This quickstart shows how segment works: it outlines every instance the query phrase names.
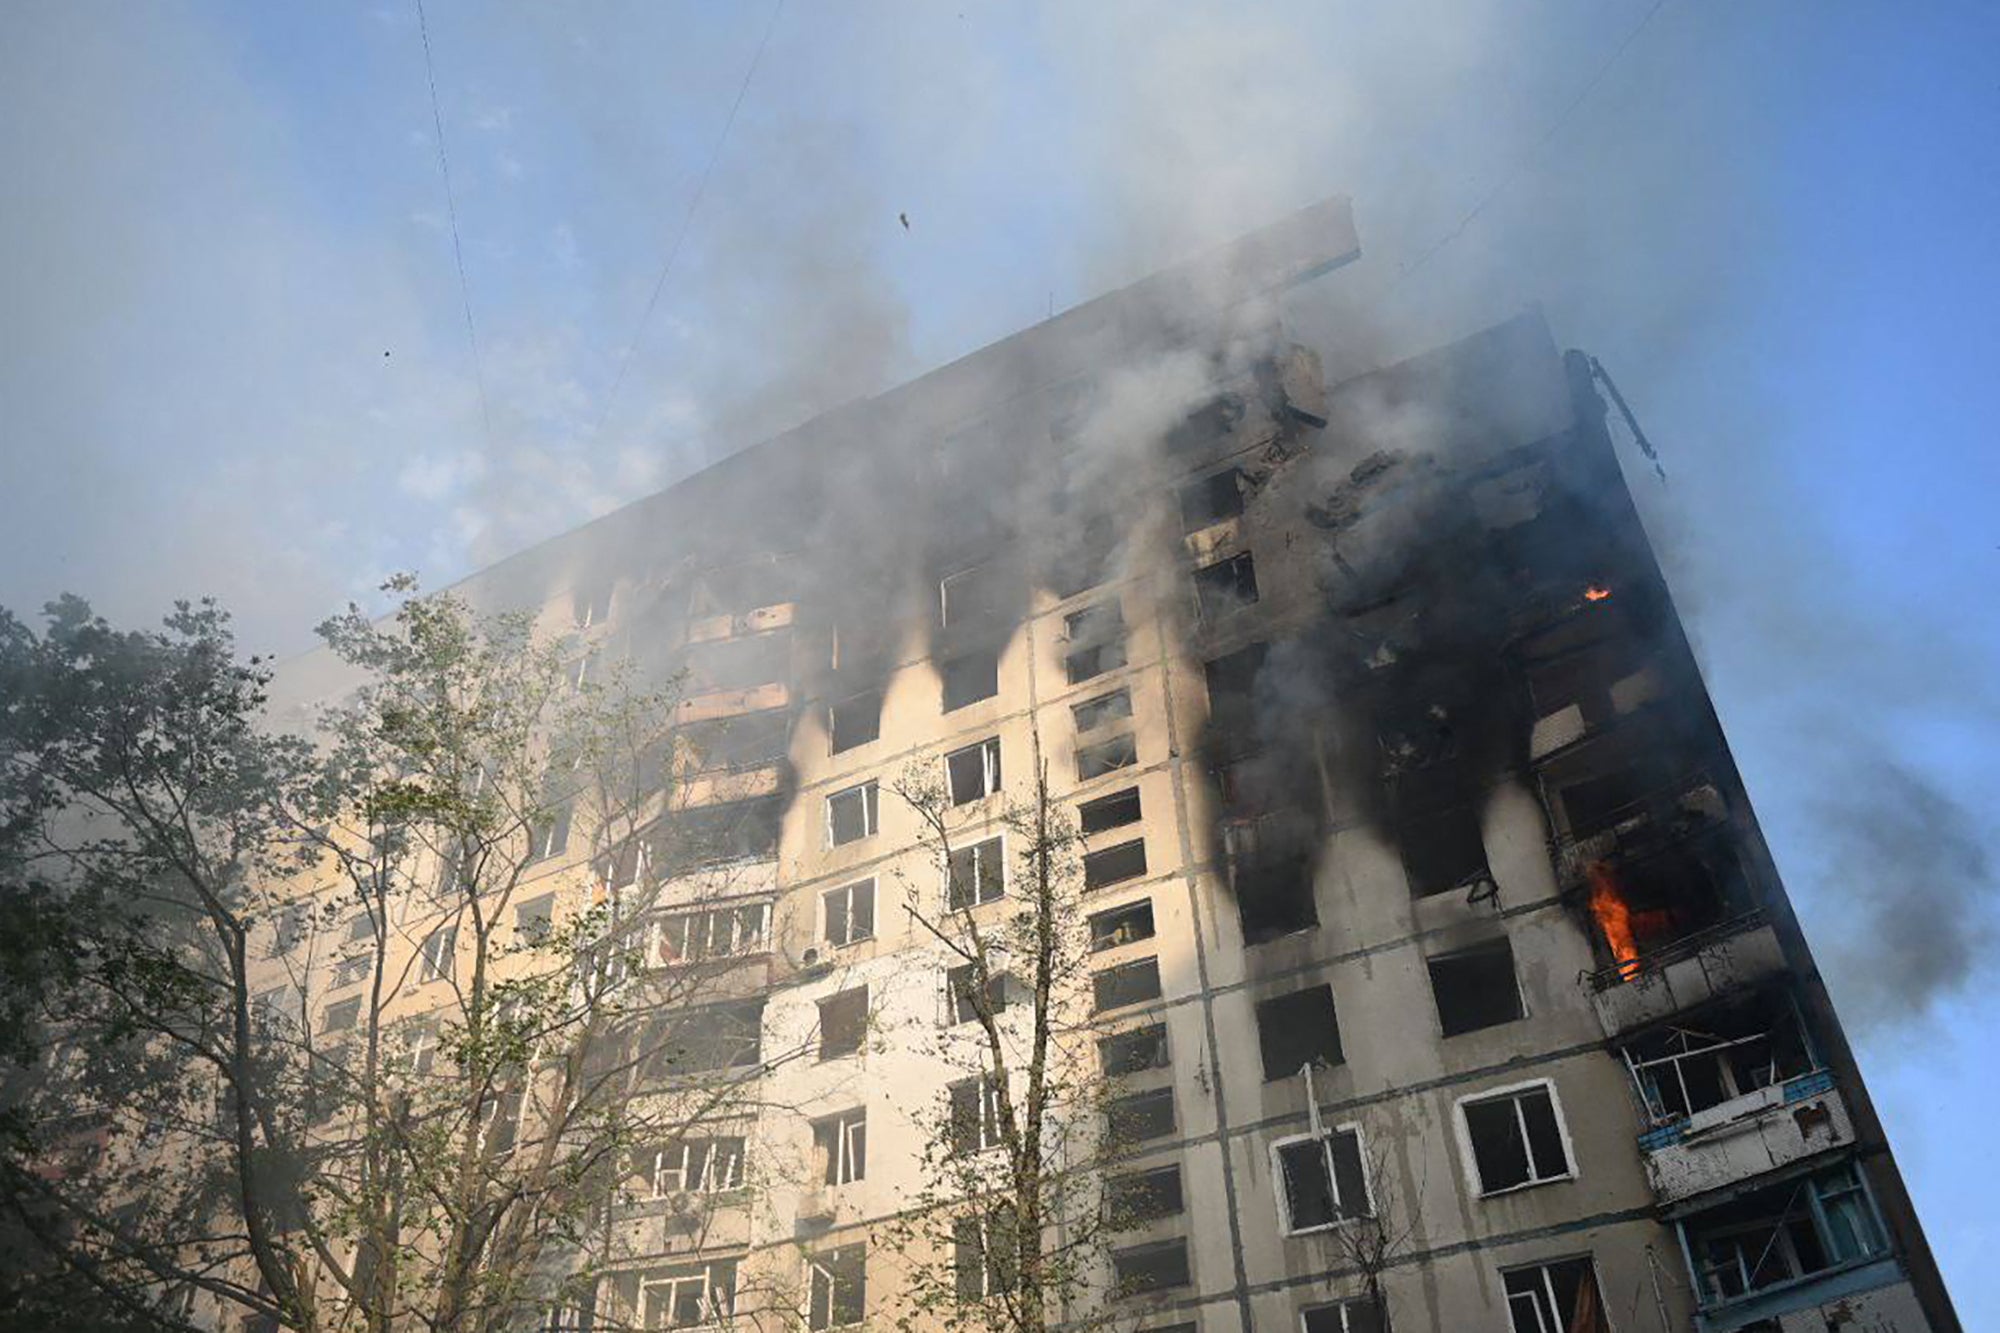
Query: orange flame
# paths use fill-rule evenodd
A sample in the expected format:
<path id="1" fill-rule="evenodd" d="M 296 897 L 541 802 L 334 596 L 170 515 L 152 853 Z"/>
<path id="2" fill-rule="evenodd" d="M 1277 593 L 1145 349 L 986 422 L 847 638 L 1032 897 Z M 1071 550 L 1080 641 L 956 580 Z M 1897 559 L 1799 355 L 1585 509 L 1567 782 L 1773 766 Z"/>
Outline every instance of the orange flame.
<path id="1" fill-rule="evenodd" d="M 1600 585 L 1592 584 L 1586 588 L 1583 595 L 1586 601 L 1599 602 L 1607 599 L 1612 595 L 1610 588 Z"/>
<path id="2" fill-rule="evenodd" d="M 1629 980 L 1640 971 L 1640 954 L 1630 909 L 1621 895 L 1609 866 L 1602 862 L 1592 862 L 1588 868 L 1590 882 L 1589 909 L 1617 961 L 1620 978 Z"/>

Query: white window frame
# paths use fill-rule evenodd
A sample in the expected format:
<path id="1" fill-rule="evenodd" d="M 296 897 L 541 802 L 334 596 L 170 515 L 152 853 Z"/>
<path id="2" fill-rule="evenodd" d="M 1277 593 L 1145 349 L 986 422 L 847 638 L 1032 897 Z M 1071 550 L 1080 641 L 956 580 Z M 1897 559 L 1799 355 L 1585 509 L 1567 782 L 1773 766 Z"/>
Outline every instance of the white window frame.
<path id="1" fill-rule="evenodd" d="M 660 915 L 647 924 L 642 955 L 649 968 L 683 967 L 721 958 L 747 957 L 770 950 L 772 903 L 765 899 L 713 905 Z M 667 959 L 662 949 L 670 922 L 687 921 L 682 933 L 684 943 L 679 959 Z M 724 948 L 714 948 L 716 921 L 726 920 L 728 937 Z M 758 918 L 755 930 L 745 931 L 741 923 L 746 912 L 754 912 Z M 686 943 L 699 931 L 700 948 L 689 948 Z"/>
<path id="2" fill-rule="evenodd" d="M 980 1292 L 974 1300 L 985 1301 L 1003 1293 L 1007 1289 L 999 1283 L 993 1258 L 992 1217 L 982 1212 L 970 1218 L 978 1237 L 979 1253 Z M 958 1242 L 954 1237 L 952 1260 L 954 1275 L 959 1262 Z"/>
<path id="3" fill-rule="evenodd" d="M 747 1140 L 741 1136 L 709 1136 L 683 1140 L 654 1151 L 651 1175 L 652 1197 L 657 1199 L 679 1194 L 718 1194 L 743 1187 Z M 718 1174 L 718 1145 L 731 1139 L 736 1143 L 734 1152 L 726 1157 L 727 1169 Z M 697 1146 L 702 1151 L 699 1170 L 690 1181 L 690 1159 Z M 670 1176 L 680 1182 L 670 1187 L 662 1183 Z M 667 1164 L 673 1157 L 679 1162 L 670 1168 Z"/>
<path id="4" fill-rule="evenodd" d="M 358 953 L 336 959 L 329 989 L 341 989 L 358 984 L 367 979 L 373 968 L 372 954 Z"/>
<path id="5" fill-rule="evenodd" d="M 419 1022 L 411 1027 L 406 1038 L 407 1070 L 412 1076 L 419 1077 L 428 1076 L 434 1066 L 435 1058 L 440 1046 L 436 1029 L 427 1022 Z"/>
<path id="6" fill-rule="evenodd" d="M 701 1322 L 712 1322 L 719 1316 L 714 1293 L 718 1288 L 713 1279 L 718 1263 L 701 1263 L 694 1266 L 696 1271 L 663 1278 L 641 1278 L 641 1321 L 646 1325 L 666 1329 L 701 1326 L 674 1323 L 673 1316 L 680 1288 L 691 1283 L 699 1284 Z M 653 1325 L 655 1292 L 663 1289 L 667 1292 L 661 1321 Z M 732 1264 L 726 1301 L 720 1303 L 729 1311 L 734 1311 L 735 1273 Z"/>
<path id="7" fill-rule="evenodd" d="M 945 791 L 953 806 L 970 806 L 998 795 L 1001 789 L 1001 740 L 997 734 L 951 751 L 943 756 Z M 979 795 L 960 802 L 952 792 L 952 761 L 958 756 L 979 752 L 981 772 L 981 791 Z"/>
<path id="8" fill-rule="evenodd" d="M 1360 1122 L 1344 1122 L 1326 1128 L 1323 1132 L 1288 1135 L 1270 1142 L 1268 1153 L 1280 1234 L 1286 1236 L 1301 1236 L 1330 1231 L 1374 1217 L 1375 1208 L 1365 1134 Z M 1332 1143 L 1335 1138 L 1350 1133 L 1354 1136 L 1362 1183 L 1365 1211 L 1337 1218 L 1332 1222 L 1306 1227 L 1293 1227 L 1291 1205 L 1280 1151 L 1297 1144 L 1318 1141 L 1321 1145 L 1321 1159 L 1337 1209 L 1342 1207 L 1339 1176 L 1332 1155 Z"/>
<path id="9" fill-rule="evenodd" d="M 831 1125 L 834 1154 L 830 1164 L 835 1179 L 825 1188 L 834 1188 L 861 1180 L 865 1177 L 867 1112 L 865 1106 L 848 1109 L 820 1119 L 815 1125 Z M 862 1141 L 860 1151 L 856 1150 L 854 1142 L 857 1130 Z M 854 1169 L 858 1158 L 861 1170 Z"/>
<path id="10" fill-rule="evenodd" d="M 1580 1177 L 1576 1154 L 1556 1084 L 1552 1079 L 1542 1078 L 1488 1089 L 1456 1099 L 1453 1105 L 1453 1121 L 1466 1181 L 1473 1198 L 1489 1198 Z M 1508 1098 L 1515 1098 L 1516 1124 L 1532 1172 L 1533 1156 L 1527 1137 L 1525 1119 L 1518 1106 L 1518 1095 L 1538 1089 L 1547 1090 L 1568 1169 L 1562 1174 L 1534 1178 L 1522 1183 L 1488 1191 L 1483 1185 L 1465 1111 L 1467 1105 Z"/>
<path id="11" fill-rule="evenodd" d="M 436 927 L 425 939 L 420 947 L 421 959 L 419 971 L 419 985 L 447 979 L 455 974 L 455 957 L 456 925 Z"/>
<path id="12" fill-rule="evenodd" d="M 512 1132 L 509 1144 L 499 1155 L 509 1156 L 520 1147 L 526 1109 L 530 1094 L 526 1086 L 515 1088 L 500 1088 L 493 1090 L 481 1113 L 481 1149 L 490 1151 L 490 1145 L 500 1121 L 500 1111 L 512 1098 L 513 1106 L 510 1118 Z"/>
<path id="13" fill-rule="evenodd" d="M 949 854 L 945 859 L 940 895 L 941 902 L 946 913 L 971 910 L 989 903 L 1002 901 L 1009 896 L 1009 880 L 1007 872 L 1008 846 L 1007 834 L 1004 829 L 988 837 L 980 838 L 954 850 L 973 853 L 974 857 L 973 883 L 975 887 L 973 901 L 962 907 L 954 906 L 951 900 L 951 868 Z M 981 900 L 977 895 L 977 887 L 981 880 L 978 848 L 995 842 L 999 844 L 997 854 L 1000 870 L 999 877 L 1000 891 L 995 897 Z"/>
<path id="14" fill-rule="evenodd" d="M 877 882 L 873 876 L 843 884 L 820 894 L 820 918 L 818 936 L 821 942 L 837 948 L 858 943 L 875 938 L 874 924 Z M 845 896 L 848 938 L 836 940 L 827 933 L 831 914 L 827 908 L 828 902 L 837 896 Z M 854 893 L 865 887 L 868 891 L 870 903 L 870 930 L 865 934 L 853 934 L 854 912 Z"/>
<path id="15" fill-rule="evenodd" d="M 1555 1320 L 1554 1325 L 1544 1321 L 1542 1303 L 1535 1302 L 1535 1326 L 1544 1333 L 1564 1333 L 1565 1322 L 1554 1292 L 1550 1270 L 1556 1265 L 1581 1261 L 1588 1264 L 1593 1285 L 1598 1293 L 1600 1311 L 1606 1327 L 1615 1329 L 1608 1303 L 1604 1298 L 1604 1286 L 1596 1266 L 1594 1251 L 1554 1257 L 1519 1265 L 1511 1265 L 1501 1269 L 1503 1301 L 1508 1312 L 1510 1332 L 1514 1325 L 1514 1297 L 1505 1291 L 1505 1279 L 1510 1274 L 1533 1271 L 1539 1278 L 1539 1293 Z"/>
<path id="16" fill-rule="evenodd" d="M 871 778 L 863 782 L 845 787 L 827 795 L 825 817 L 827 844 L 829 849 L 852 845 L 879 834 L 879 780 Z M 835 841 L 834 816 L 834 801 L 852 793 L 860 793 L 863 803 L 864 833 L 846 843 Z"/>
<path id="17" fill-rule="evenodd" d="M 976 1143 L 965 1155 L 969 1156 L 989 1151 L 1003 1145 L 1005 1138 L 1001 1122 L 999 1080 L 989 1073 L 982 1073 L 963 1080 L 954 1080 L 947 1089 L 948 1109 L 951 1097 L 951 1088 L 976 1079 L 982 1093 Z"/>
<path id="18" fill-rule="evenodd" d="M 865 1240 L 851 1240 L 822 1252 L 809 1252 L 804 1256 L 807 1273 L 806 1292 L 805 1327 L 812 1333 L 828 1333 L 832 1330 L 862 1327 L 866 1322 L 866 1302 L 865 1247 L 863 1253 L 862 1280 L 863 1318 L 849 1323 L 835 1322 L 838 1278 L 829 1263 L 839 1251 L 857 1245 L 865 1246 Z M 819 1324 L 814 1321 L 814 1307 L 817 1302 L 816 1284 L 823 1280 L 826 1286 L 827 1323 Z"/>

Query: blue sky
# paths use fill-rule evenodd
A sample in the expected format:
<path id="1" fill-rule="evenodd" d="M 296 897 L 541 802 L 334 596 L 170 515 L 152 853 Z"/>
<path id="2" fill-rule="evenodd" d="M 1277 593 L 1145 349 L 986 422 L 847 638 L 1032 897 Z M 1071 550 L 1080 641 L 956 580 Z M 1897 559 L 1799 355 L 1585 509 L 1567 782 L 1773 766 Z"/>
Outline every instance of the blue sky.
<path id="1" fill-rule="evenodd" d="M 413 8 L 79 2 L 9 6 L 0 31 L 0 311 L 0 604 L 22 607 L 71 587 L 121 617 L 152 616 L 172 597 L 212 591 L 240 611 L 251 647 L 296 650 L 319 615 L 402 567 L 441 581 L 647 492 L 730 448 L 956 356 L 1198 247 L 1333 192 L 1354 197 L 1366 257 L 1346 274 L 1358 348 L 1389 358 L 1540 302 L 1560 339 L 1603 357 L 1662 449 L 1670 483 L 1633 477 L 1736 750 L 1843 1009 L 1968 1324 L 2000 1326 L 1996 1148 L 1983 1123 L 2000 1090 L 1993 1064 L 1994 811 L 2000 804 L 2000 455 L 1996 457 L 2000 178 L 2000 13 L 1985 5 L 1667 1 L 1495 0 L 1255 5 L 787 3 L 651 320 L 640 316 L 773 9 L 765 3 L 428 4 L 486 394 L 482 413 L 460 303 Z M 1637 27 L 1638 36 L 1579 102 L 1590 77 Z"/>

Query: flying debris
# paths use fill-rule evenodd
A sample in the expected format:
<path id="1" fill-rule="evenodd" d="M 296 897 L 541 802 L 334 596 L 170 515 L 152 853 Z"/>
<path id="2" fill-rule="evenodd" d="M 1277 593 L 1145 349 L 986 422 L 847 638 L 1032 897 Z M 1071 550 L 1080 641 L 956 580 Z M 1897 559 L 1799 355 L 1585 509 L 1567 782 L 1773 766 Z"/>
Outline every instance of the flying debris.
<path id="1" fill-rule="evenodd" d="M 898 213 L 899 220 L 903 228 L 907 231 L 910 229 L 910 223 L 906 213 Z"/>

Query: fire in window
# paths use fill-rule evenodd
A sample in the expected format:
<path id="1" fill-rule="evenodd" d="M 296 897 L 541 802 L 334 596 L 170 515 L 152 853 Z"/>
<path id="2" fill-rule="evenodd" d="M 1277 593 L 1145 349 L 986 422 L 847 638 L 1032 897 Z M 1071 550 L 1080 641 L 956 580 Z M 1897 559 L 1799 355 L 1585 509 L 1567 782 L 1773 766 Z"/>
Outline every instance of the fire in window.
<path id="1" fill-rule="evenodd" d="M 1255 1011 L 1265 1080 L 1269 1082 L 1297 1076 L 1307 1066 L 1335 1067 L 1344 1061 L 1331 986 L 1319 985 L 1258 1002 Z"/>
<path id="2" fill-rule="evenodd" d="M 1243 552 L 1219 562 L 1197 569 L 1194 573 L 1194 581 L 1201 617 L 1207 621 L 1217 620 L 1256 602 L 1259 596 L 1253 557 L 1249 552 Z"/>
<path id="3" fill-rule="evenodd" d="M 815 1153 L 820 1163 L 822 1183 L 831 1186 L 847 1184 L 864 1178 L 866 1167 L 866 1112 L 862 1107 L 814 1122 Z"/>
<path id="4" fill-rule="evenodd" d="M 1461 1102 L 1462 1121 L 1482 1196 L 1571 1177 L 1574 1173 L 1552 1085 L 1544 1082 Z"/>
<path id="5" fill-rule="evenodd" d="M 1428 967 L 1443 1035 L 1448 1037 L 1517 1020 L 1524 1014 L 1508 938 L 1502 937 L 1482 944 L 1428 959 Z"/>
<path id="6" fill-rule="evenodd" d="M 840 992 L 818 1003 L 820 1030 L 819 1059 L 824 1060 L 842 1057 L 859 1052 L 864 1044 L 869 1018 L 868 988 L 864 986 Z"/>
<path id="7" fill-rule="evenodd" d="M 968 804 L 998 793 L 1001 785 L 1000 740 L 996 737 L 948 754 L 945 760 L 951 802 L 955 805 Z"/>
<path id="8" fill-rule="evenodd" d="M 865 1315 L 865 1244 L 855 1243 L 811 1256 L 808 1261 L 810 1276 L 808 1325 L 814 1332 L 859 1324 Z"/>
<path id="9" fill-rule="evenodd" d="M 949 910 L 959 910 L 997 900 L 1005 894 L 1005 878 L 1003 840 L 996 836 L 968 847 L 952 849 L 948 859 L 947 905 Z"/>
<path id="10" fill-rule="evenodd" d="M 1353 1218 L 1369 1216 L 1372 1212 L 1367 1186 L 1359 1130 L 1351 1125 L 1278 1141 L 1271 1146 L 1283 1228 L 1288 1235 L 1323 1229 Z"/>
<path id="11" fill-rule="evenodd" d="M 840 947 L 873 937 L 875 882 L 872 878 L 837 888 L 822 895 L 824 924 L 823 937 L 829 944 Z"/>
<path id="12" fill-rule="evenodd" d="M 830 844 L 834 846 L 841 846 L 875 834 L 878 826 L 878 787 L 874 779 L 835 793 L 827 798 L 827 815 Z"/>

